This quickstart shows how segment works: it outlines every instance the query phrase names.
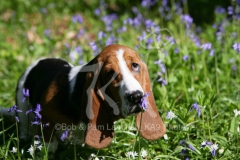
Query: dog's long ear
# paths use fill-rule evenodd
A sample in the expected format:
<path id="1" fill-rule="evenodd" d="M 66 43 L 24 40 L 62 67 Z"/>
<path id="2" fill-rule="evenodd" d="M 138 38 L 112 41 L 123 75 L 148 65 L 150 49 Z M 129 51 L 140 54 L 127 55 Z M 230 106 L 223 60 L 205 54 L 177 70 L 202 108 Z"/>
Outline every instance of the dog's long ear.
<path id="1" fill-rule="evenodd" d="M 100 90 L 101 86 L 100 77 L 99 73 L 100 74 L 102 63 L 98 63 L 94 64 L 91 64 L 87 66 L 86 70 L 91 70 L 94 72 L 88 72 L 86 75 L 86 81 L 84 87 L 83 92 L 85 92 L 82 98 L 82 107 L 85 108 L 82 112 L 84 114 L 83 117 L 85 117 L 85 122 L 87 126 L 86 130 L 85 141 L 86 144 L 92 147 L 100 149 L 101 148 L 107 147 L 110 143 L 114 135 L 114 129 L 113 118 L 110 111 L 109 107 L 106 102 L 105 104 L 103 98 L 101 95 Z"/>
<path id="2" fill-rule="evenodd" d="M 145 63 L 143 63 L 143 71 L 142 86 L 145 93 L 148 92 L 149 92 L 149 96 L 145 99 L 147 99 L 147 103 L 148 109 L 144 112 L 142 112 L 137 115 L 136 122 L 137 126 L 140 131 L 140 134 L 146 139 L 151 140 L 155 140 L 161 137 L 165 134 L 166 130 L 165 126 L 157 110 L 154 97 L 152 91 L 151 82 L 149 76 L 148 70 Z"/>

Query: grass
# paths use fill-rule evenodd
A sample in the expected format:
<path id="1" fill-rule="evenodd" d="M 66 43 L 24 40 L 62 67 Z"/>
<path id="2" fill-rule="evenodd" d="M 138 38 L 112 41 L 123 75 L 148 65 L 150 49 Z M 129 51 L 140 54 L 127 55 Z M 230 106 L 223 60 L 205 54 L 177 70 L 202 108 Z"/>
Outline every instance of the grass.
<path id="1" fill-rule="evenodd" d="M 187 16 L 184 20 L 182 15 L 187 15 L 187 4 L 184 5 L 184 10 L 176 6 L 177 2 L 171 1 L 169 10 L 165 10 L 160 13 L 158 10 L 161 5 L 160 1 L 150 8 L 141 6 L 141 3 L 137 4 L 138 11 L 132 10 L 130 5 L 123 13 L 116 3 L 102 4 L 104 3 L 67 1 L 52 3 L 45 1 L 31 1 L 23 0 L 20 4 L 16 5 L 9 1 L 1 2 L 0 13 L 0 28 L 1 32 L 0 41 L 0 106 L 9 108 L 14 105 L 15 89 L 18 79 L 27 66 L 40 57 L 61 57 L 76 65 L 89 61 L 108 44 L 113 43 L 123 44 L 135 49 L 147 64 L 152 81 L 154 94 L 160 115 L 167 127 L 166 137 L 155 141 L 148 141 L 139 136 L 135 128 L 134 116 L 115 122 L 115 138 L 108 148 L 97 150 L 92 148 L 72 145 L 66 146 L 58 152 L 59 159 L 86 159 L 93 154 L 100 159 L 133 159 L 133 157 L 128 157 L 126 153 L 135 151 L 139 154 L 134 158 L 139 159 L 236 159 L 240 156 L 239 125 L 239 116 L 235 116 L 234 110 L 240 110 L 240 51 L 234 50 L 233 45 L 240 42 L 240 22 L 236 15 L 239 10 L 239 6 L 233 4 L 235 11 L 234 15 L 227 15 L 227 10 L 223 13 L 215 13 L 215 20 L 213 24 L 207 24 L 201 27 L 200 33 L 199 26 L 195 26 Z M 1 117 L 2 129 L 0 133 L 1 138 L 0 157 L 6 159 L 24 159 L 31 156 L 27 151 L 30 145 L 24 147 L 24 151 L 19 148 L 15 122 L 8 121 L 5 117 Z M 201 143 L 206 140 L 218 146 L 215 157 L 208 149 L 212 146 L 201 147 Z M 173 119 L 169 119 L 168 111 L 172 111 L 176 115 Z M 148 152 L 145 158 L 140 155 L 143 149 Z M 11 153 L 12 147 L 17 147 L 18 153 Z M 97 7 L 100 11 L 100 16 L 93 13 Z M 44 159 L 46 147 L 39 156 Z M 128 18 L 139 20 L 132 23 Z M 193 103 L 197 103 L 197 108 L 192 108 Z M 103 36 L 99 37 L 99 31 L 103 31 Z M 211 43 L 211 47 L 206 47 L 206 43 Z M 127 2 L 121 1 L 123 5 L 127 6 Z M 198 117 L 198 110 L 202 111 Z M 84 22 L 76 15 L 81 16 Z M 161 63 L 155 64 L 160 59 Z"/>

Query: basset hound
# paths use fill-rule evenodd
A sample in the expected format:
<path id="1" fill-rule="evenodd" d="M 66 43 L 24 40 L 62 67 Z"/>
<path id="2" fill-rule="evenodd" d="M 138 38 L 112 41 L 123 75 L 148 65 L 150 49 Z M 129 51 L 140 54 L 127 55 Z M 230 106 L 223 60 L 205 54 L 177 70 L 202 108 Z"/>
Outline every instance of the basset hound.
<path id="1" fill-rule="evenodd" d="M 36 107 L 39 103 L 41 107 L 41 124 L 50 124 L 49 126 L 42 129 L 45 142 L 50 143 L 49 150 L 53 152 L 57 149 L 58 142 L 65 131 L 63 126 L 73 126 L 68 129 L 72 137 L 76 137 L 78 142 L 98 149 L 106 147 L 109 145 L 114 135 L 114 122 L 121 118 L 125 118 L 130 115 L 136 115 L 136 125 L 139 130 L 142 137 L 149 140 L 155 140 L 161 137 L 165 134 L 166 130 L 165 126 L 157 110 L 152 90 L 147 67 L 136 52 L 128 47 L 122 45 L 114 44 L 107 47 L 98 55 L 88 63 L 82 66 L 73 67 L 71 64 L 64 60 L 56 58 L 49 58 L 41 59 L 35 62 L 30 66 L 26 70 L 20 78 L 18 82 L 16 97 L 16 104 L 23 112 L 19 113 L 20 125 L 20 139 L 27 139 L 35 134 L 41 135 L 38 128 L 38 133 L 34 133 L 34 125 L 30 124 L 34 119 L 33 114 L 24 114 L 30 109 L 36 110 Z M 144 112 L 139 104 L 145 93 L 149 92 L 149 96 L 146 99 L 148 108 Z M 28 88 L 30 94 L 28 101 L 22 102 L 24 96 L 21 91 Z"/>

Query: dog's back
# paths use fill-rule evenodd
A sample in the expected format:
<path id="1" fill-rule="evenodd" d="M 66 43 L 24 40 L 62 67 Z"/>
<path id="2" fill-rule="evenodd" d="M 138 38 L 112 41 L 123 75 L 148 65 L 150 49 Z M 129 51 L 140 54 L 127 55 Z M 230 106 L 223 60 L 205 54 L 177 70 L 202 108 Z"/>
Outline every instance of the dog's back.
<path id="1" fill-rule="evenodd" d="M 40 103 L 43 94 L 48 87 L 54 79 L 58 79 L 59 80 L 55 82 L 61 83 L 61 81 L 67 81 L 68 79 L 68 74 L 70 70 L 72 67 L 69 63 L 61 59 L 52 58 L 49 58 L 45 59 L 41 59 L 35 62 L 30 66 L 29 66 L 20 78 L 18 82 L 16 98 L 16 103 L 18 107 L 23 111 L 18 115 L 20 120 L 20 138 L 26 140 L 30 139 L 32 135 L 31 134 L 33 129 L 30 128 L 32 128 L 30 122 L 34 119 L 33 115 L 27 115 L 25 114 L 28 110 L 32 108 L 34 109 L 38 103 Z M 23 92 L 22 94 L 23 89 L 28 89 L 29 91 L 29 103 L 28 100 L 22 103 L 23 95 L 24 97 Z M 67 86 L 61 86 L 64 87 L 69 87 Z M 69 83 L 65 83 L 63 84 L 67 84 Z"/>

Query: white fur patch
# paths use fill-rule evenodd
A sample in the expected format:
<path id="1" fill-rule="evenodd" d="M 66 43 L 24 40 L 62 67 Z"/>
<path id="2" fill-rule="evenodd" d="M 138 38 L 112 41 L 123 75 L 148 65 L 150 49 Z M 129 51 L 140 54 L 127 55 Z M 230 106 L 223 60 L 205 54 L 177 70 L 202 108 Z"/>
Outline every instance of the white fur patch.
<path id="1" fill-rule="evenodd" d="M 118 60 L 118 63 L 122 76 L 123 79 L 122 80 L 120 83 L 120 89 L 119 93 L 121 97 L 122 105 L 122 114 L 124 117 L 126 116 L 128 111 L 130 107 L 127 101 L 124 97 L 126 94 L 130 94 L 138 90 L 142 92 L 143 94 L 143 90 L 139 82 L 135 79 L 133 75 L 129 69 L 127 65 L 123 55 L 124 55 L 124 50 L 120 49 L 121 50 L 117 51 L 116 56 Z"/>
<path id="2" fill-rule="evenodd" d="M 73 92 L 75 84 L 76 84 L 77 75 L 80 71 L 83 66 L 76 66 L 78 67 L 73 67 L 70 71 L 69 75 L 68 79 L 69 77 L 70 87 L 70 96 L 72 92 Z"/>

